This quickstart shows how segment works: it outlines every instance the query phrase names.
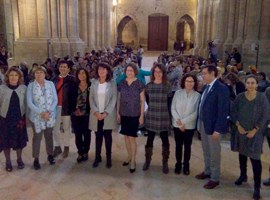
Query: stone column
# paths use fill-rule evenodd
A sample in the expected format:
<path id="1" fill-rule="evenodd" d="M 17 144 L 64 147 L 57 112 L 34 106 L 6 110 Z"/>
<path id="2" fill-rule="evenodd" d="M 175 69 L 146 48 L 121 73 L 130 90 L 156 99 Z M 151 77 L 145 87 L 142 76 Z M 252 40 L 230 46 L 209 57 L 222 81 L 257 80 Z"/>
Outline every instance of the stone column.
<path id="1" fill-rule="evenodd" d="M 20 34 L 21 37 L 35 37 L 35 39 L 38 35 L 37 30 L 38 30 L 37 19 L 36 12 L 37 14 L 36 0 L 20 0 L 22 1 L 18 1 L 19 18 Z"/>
<path id="2" fill-rule="evenodd" d="M 59 13 L 60 15 L 59 4 L 59 0 L 50 0 L 50 15 L 51 39 L 51 46 L 52 56 L 57 55 L 57 56 L 61 56 L 61 48 L 59 37 L 60 37 L 60 18 Z"/>
<path id="3" fill-rule="evenodd" d="M 101 16 L 100 0 L 95 0 L 95 16 L 96 14 L 95 21 L 95 26 L 96 36 L 95 45 L 97 49 L 100 49 L 101 47 L 101 36 L 102 32 L 101 25 L 101 18 L 100 14 Z"/>
<path id="4" fill-rule="evenodd" d="M 78 12 L 78 1 L 76 0 L 68 0 L 68 36 L 70 43 L 71 56 L 74 56 L 76 52 L 80 52 L 82 55 L 84 52 L 84 45 L 83 41 L 79 38 L 79 34 L 78 23 L 79 22 L 78 17 L 79 19 Z"/>
<path id="5" fill-rule="evenodd" d="M 270 11 L 270 1 L 263 1 L 261 16 L 260 30 L 260 34 L 259 39 L 260 37 L 259 46 L 260 57 L 259 62 L 260 70 L 262 70 L 268 72 L 269 70 L 270 56 L 269 58 L 270 44 Z M 262 67 L 263 65 L 264 67 L 264 68 Z"/>
<path id="6" fill-rule="evenodd" d="M 59 0 L 50 0 L 50 11 L 51 17 L 50 15 L 51 23 L 51 37 L 53 38 L 57 38 L 59 37 L 58 24 L 58 16 L 57 14 L 59 13 L 58 10 L 59 1 L 58 3 Z"/>
<path id="7" fill-rule="evenodd" d="M 226 45 L 231 45 L 233 41 L 234 23 L 235 25 L 235 0 L 230 0 L 229 3 L 229 10 L 228 23 L 227 32 Z"/>
<path id="8" fill-rule="evenodd" d="M 110 2 L 112 1 L 106 1 L 105 6 L 105 11 L 106 15 L 105 22 L 105 44 L 104 44 L 106 47 L 107 48 L 111 46 L 111 4 Z"/>
<path id="9" fill-rule="evenodd" d="M 260 25 L 260 21 L 261 9 L 262 0 L 256 0 L 258 1 L 250 0 L 249 0 L 247 16 L 248 17 L 247 22 L 247 33 L 246 41 L 257 41 L 259 36 Z"/>
<path id="10" fill-rule="evenodd" d="M 238 24 L 236 21 L 237 27 L 237 32 L 236 39 L 234 43 L 234 47 L 235 46 L 239 48 L 243 41 L 244 37 L 244 28 L 246 17 L 246 11 L 247 1 L 245 0 L 237 0 L 239 5 L 239 11 Z"/>
<path id="11" fill-rule="evenodd" d="M 79 34 L 78 36 L 78 1 L 76 0 L 68 0 L 68 15 L 67 20 L 68 18 L 68 38 L 78 38 Z"/>
<path id="12" fill-rule="evenodd" d="M 60 37 L 61 49 L 62 57 L 70 54 L 70 46 L 69 41 L 67 37 L 68 37 L 67 30 L 67 25 L 68 21 L 67 20 L 67 0 L 59 0 L 59 11 L 60 19 L 59 17 L 60 25 Z"/>
<path id="13" fill-rule="evenodd" d="M 245 66 L 252 64 L 254 65 L 256 64 L 257 52 L 255 49 L 252 49 L 252 44 L 259 44 L 259 38 L 261 18 L 262 0 L 258 0 L 256 1 L 252 0 L 248 0 L 247 6 L 247 12 L 246 29 L 246 38 L 243 45 L 242 46 L 243 50 L 242 53 L 243 61 Z M 260 55 L 259 53 L 258 61 L 260 60 L 260 56 L 261 52 L 259 51 Z M 258 48 L 261 49 L 261 47 Z"/>
<path id="14" fill-rule="evenodd" d="M 63 39 L 67 41 L 67 11 L 66 13 L 67 9 L 67 3 L 66 1 L 68 0 L 59 0 L 60 4 L 59 3 L 60 24 L 60 36 L 62 41 Z"/>
<path id="15" fill-rule="evenodd" d="M 43 38 L 49 38 L 50 36 L 50 28 L 49 23 L 50 25 L 48 13 L 49 13 L 48 3 L 47 0 L 38 0 L 37 2 L 36 0 L 37 6 L 37 11 L 38 29 L 38 37 Z"/>
<path id="16" fill-rule="evenodd" d="M 218 39 L 222 45 L 223 42 L 224 44 L 225 36 L 225 30 L 227 30 L 227 27 L 225 21 L 226 23 L 226 18 L 227 8 L 226 10 L 227 5 L 227 1 L 224 0 L 220 2 L 217 9 L 218 9 L 217 14 L 217 26 L 216 39 Z"/>
<path id="17" fill-rule="evenodd" d="M 79 17 L 80 21 L 79 23 L 80 25 L 79 29 L 80 31 L 80 36 L 85 43 L 88 44 L 87 29 L 87 0 L 81 0 L 80 3 L 80 8 L 79 13 L 80 19 Z"/>
<path id="18" fill-rule="evenodd" d="M 197 17 L 197 22 L 196 35 L 195 46 L 193 54 L 194 53 L 195 54 L 199 54 L 200 52 L 201 47 L 202 49 L 203 37 L 203 12 L 204 4 L 204 0 L 200 0 L 199 4 L 198 2 Z"/>
<path id="19" fill-rule="evenodd" d="M 87 4 L 88 8 L 88 45 L 90 49 L 95 49 L 95 43 L 96 33 L 95 20 L 96 22 L 95 17 L 96 19 L 95 10 L 95 0 L 89 0 L 87 1 L 88 5 Z"/>
<path id="20" fill-rule="evenodd" d="M 270 1 L 263 1 L 263 5 L 262 5 L 263 7 L 261 15 L 260 32 L 260 40 L 263 41 L 269 41 L 270 39 L 270 11 L 269 13 L 270 9 Z"/>
<path id="21" fill-rule="evenodd" d="M 107 0 L 101 0 L 101 48 L 104 48 L 105 44 L 104 45 L 105 41 L 105 29 L 107 28 L 105 23 L 106 19 L 106 16 L 104 16 L 108 13 L 105 13 L 105 5 Z"/>
<path id="22" fill-rule="evenodd" d="M 223 0 L 222 2 L 221 0 L 216 8 L 217 10 L 217 22 L 216 33 L 215 40 L 218 41 L 219 45 L 218 54 L 220 58 L 224 57 L 225 56 L 224 53 L 223 45 L 225 41 L 225 30 L 227 30 L 227 22 L 226 18 L 227 10 L 227 1 Z"/>
<path id="23" fill-rule="evenodd" d="M 202 41 L 202 45 L 200 53 L 203 57 L 206 57 L 208 54 L 207 42 L 211 39 L 212 41 L 211 35 L 210 37 L 211 30 L 210 32 L 211 23 L 211 19 L 210 15 L 211 9 L 210 11 L 211 6 L 209 5 L 209 1 L 205 0 L 206 1 L 202 2 L 204 4 L 203 11 L 203 26 Z"/>

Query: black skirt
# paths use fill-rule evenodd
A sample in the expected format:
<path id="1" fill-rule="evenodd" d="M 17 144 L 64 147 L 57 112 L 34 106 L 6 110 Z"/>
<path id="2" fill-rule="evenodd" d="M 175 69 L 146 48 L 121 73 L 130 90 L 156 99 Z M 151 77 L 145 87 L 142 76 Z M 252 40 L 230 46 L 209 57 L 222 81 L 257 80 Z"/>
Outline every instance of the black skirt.
<path id="1" fill-rule="evenodd" d="M 120 133 L 124 135 L 133 137 L 137 137 L 137 133 L 139 125 L 139 117 L 133 117 L 121 116 L 121 128 Z"/>

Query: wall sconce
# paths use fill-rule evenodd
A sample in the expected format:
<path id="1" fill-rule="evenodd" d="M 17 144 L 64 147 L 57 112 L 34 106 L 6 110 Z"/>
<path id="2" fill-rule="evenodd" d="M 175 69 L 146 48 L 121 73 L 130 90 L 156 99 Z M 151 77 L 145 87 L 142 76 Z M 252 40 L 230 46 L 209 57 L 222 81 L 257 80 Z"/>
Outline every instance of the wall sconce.
<path id="1" fill-rule="evenodd" d="M 118 3 L 117 0 L 112 0 L 112 4 L 113 6 L 117 6 Z"/>

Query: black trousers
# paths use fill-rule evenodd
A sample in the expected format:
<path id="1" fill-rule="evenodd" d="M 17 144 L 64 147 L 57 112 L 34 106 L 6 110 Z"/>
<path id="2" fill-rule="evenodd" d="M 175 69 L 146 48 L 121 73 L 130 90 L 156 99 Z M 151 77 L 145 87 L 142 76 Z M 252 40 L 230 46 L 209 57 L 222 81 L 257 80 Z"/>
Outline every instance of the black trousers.
<path id="1" fill-rule="evenodd" d="M 105 140 L 105 144 L 106 152 L 107 157 L 111 157 L 112 141 L 112 130 L 104 130 L 103 128 L 104 124 L 104 120 L 100 120 L 99 122 L 98 120 L 98 131 L 96 133 L 96 157 L 100 157 L 101 155 L 102 144 L 103 142 L 103 136 Z"/>
<path id="2" fill-rule="evenodd" d="M 250 158 L 250 160 L 252 164 L 253 174 L 254 184 L 254 188 L 260 188 L 261 184 L 261 180 L 262 168 L 261 160 L 257 160 Z M 239 155 L 239 162 L 240 166 L 241 176 L 246 176 L 247 174 L 247 156 L 240 154 Z"/>
<path id="3" fill-rule="evenodd" d="M 267 138 L 269 149 L 270 147 L 270 137 L 265 137 Z"/>
<path id="4" fill-rule="evenodd" d="M 185 132 L 182 132 L 179 128 L 175 128 L 174 126 L 175 145 L 176 143 L 175 155 L 177 163 L 177 165 L 180 165 L 181 167 L 182 159 L 183 143 L 184 145 L 184 159 L 183 164 L 189 164 L 189 163 L 191 156 L 191 151 L 192 139 L 194 134 L 194 130 L 185 130 Z"/>
<path id="5" fill-rule="evenodd" d="M 149 148 L 153 148 L 153 143 L 155 138 L 156 132 L 151 131 L 147 131 L 148 133 L 146 147 Z M 164 147 L 168 147 L 169 149 L 169 142 L 168 135 L 168 131 L 163 131 L 165 132 L 160 132 L 160 137 L 162 141 L 162 146 Z"/>
<path id="6" fill-rule="evenodd" d="M 78 154 L 81 155 L 88 154 L 90 148 L 91 138 L 91 132 L 88 127 L 89 121 L 89 116 L 72 116 L 72 124 L 74 129 L 75 137 L 75 143 L 78 150 Z"/>

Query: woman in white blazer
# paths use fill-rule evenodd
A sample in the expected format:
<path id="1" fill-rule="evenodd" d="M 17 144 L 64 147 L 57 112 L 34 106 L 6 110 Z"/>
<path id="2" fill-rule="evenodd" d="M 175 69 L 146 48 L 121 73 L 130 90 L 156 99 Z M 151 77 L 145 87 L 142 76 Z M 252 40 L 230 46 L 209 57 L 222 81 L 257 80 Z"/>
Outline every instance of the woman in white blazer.
<path id="1" fill-rule="evenodd" d="M 182 167 L 182 149 L 184 143 L 184 149 L 183 170 L 183 174 L 189 175 L 190 171 L 189 161 L 191 156 L 191 148 L 192 140 L 196 124 L 198 104 L 200 99 L 200 95 L 197 91 L 198 83 L 196 76 L 191 74 L 187 74 L 182 77 L 181 83 L 181 89 L 176 92 L 173 99 L 171 108 L 173 120 L 173 124 L 175 137 L 176 148 L 175 153 L 176 158 L 175 171 L 176 174 L 180 174 Z"/>
<path id="2" fill-rule="evenodd" d="M 112 79 L 112 74 L 111 67 L 106 63 L 99 63 L 96 69 L 97 78 L 92 81 L 89 98 L 90 102 L 90 127 L 89 125 L 90 130 L 95 131 L 96 135 L 96 154 L 95 159 L 93 164 L 93 168 L 96 168 L 102 160 L 101 157 L 101 151 L 103 139 L 103 136 L 105 140 L 106 154 L 107 159 L 106 166 L 107 168 L 111 168 L 112 164 L 111 159 L 112 137 L 112 130 L 116 128 L 117 123 L 116 122 L 116 112 L 117 90 L 116 83 Z"/>

